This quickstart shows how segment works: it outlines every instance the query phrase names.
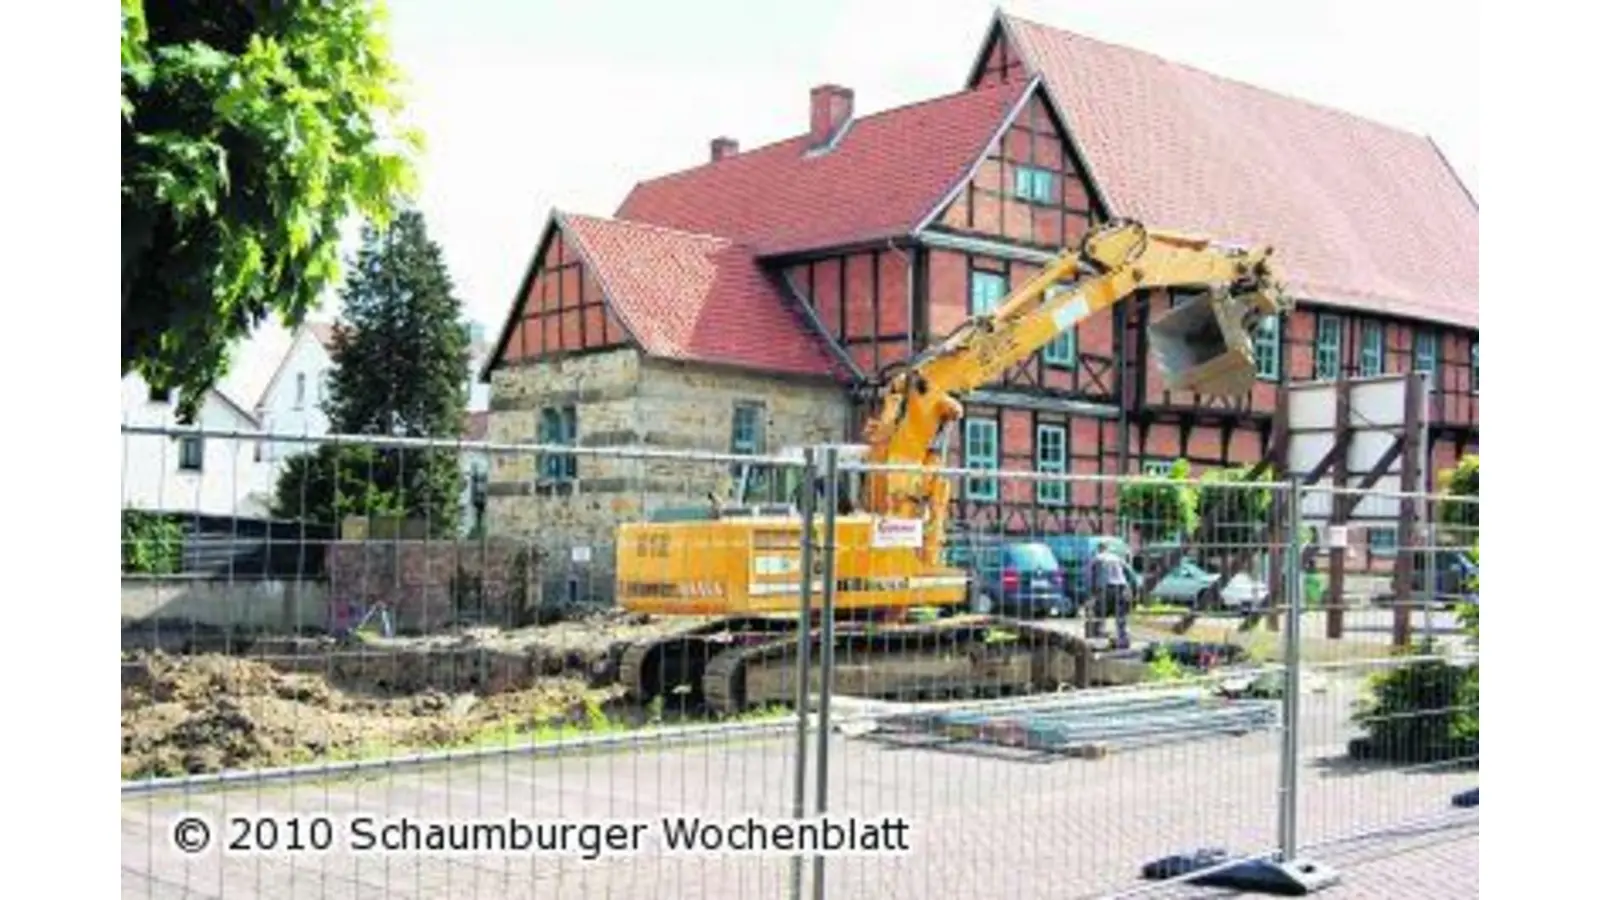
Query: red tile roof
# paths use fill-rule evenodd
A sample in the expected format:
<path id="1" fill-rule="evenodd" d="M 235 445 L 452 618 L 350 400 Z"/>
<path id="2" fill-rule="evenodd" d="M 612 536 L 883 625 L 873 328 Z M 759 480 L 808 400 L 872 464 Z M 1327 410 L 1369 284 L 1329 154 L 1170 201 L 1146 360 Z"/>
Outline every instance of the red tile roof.
<path id="1" fill-rule="evenodd" d="M 762 255 L 832 246 L 907 234 L 936 208 L 976 163 L 1006 116 L 1017 104 L 1026 85 L 1011 84 L 959 93 L 858 118 L 849 125 L 832 151 L 808 156 L 806 134 L 634 186 L 616 213 L 617 218 L 724 236 L 749 245 Z"/>
<path id="2" fill-rule="evenodd" d="M 618 317 L 646 354 L 665 358 L 734 365 L 780 373 L 827 376 L 835 371 L 825 347 L 788 305 L 773 277 L 759 266 L 752 249 L 721 237 L 688 233 L 654 225 L 558 213 L 557 220 L 591 266 Z"/>
<path id="3" fill-rule="evenodd" d="M 1476 204 L 1430 139 L 1134 51 L 1003 14 L 999 19 L 1032 73 L 1042 75 L 1112 212 L 1157 226 L 1205 233 L 1227 240 L 1273 243 L 1291 289 L 1306 298 L 1337 305 L 1475 327 L 1478 320 L 1478 218 Z"/>

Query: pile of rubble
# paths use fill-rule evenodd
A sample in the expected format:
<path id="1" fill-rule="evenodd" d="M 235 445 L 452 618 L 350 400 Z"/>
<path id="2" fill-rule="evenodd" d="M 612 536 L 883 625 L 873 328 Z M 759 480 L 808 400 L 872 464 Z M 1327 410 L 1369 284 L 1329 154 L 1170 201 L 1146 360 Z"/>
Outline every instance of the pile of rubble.
<path id="1" fill-rule="evenodd" d="M 490 731 L 510 735 L 540 726 L 583 725 L 599 710 L 614 719 L 639 718 L 640 712 L 623 706 L 624 690 L 616 681 L 616 667 L 626 643 L 687 626 L 686 622 L 656 623 L 617 615 L 512 631 L 485 629 L 416 638 L 365 641 L 356 646 L 298 647 L 288 654 L 263 654 L 259 643 L 249 657 L 220 654 L 176 655 L 145 649 L 124 653 L 122 668 L 122 778 L 156 777 L 271 766 L 444 747 L 478 738 Z"/>

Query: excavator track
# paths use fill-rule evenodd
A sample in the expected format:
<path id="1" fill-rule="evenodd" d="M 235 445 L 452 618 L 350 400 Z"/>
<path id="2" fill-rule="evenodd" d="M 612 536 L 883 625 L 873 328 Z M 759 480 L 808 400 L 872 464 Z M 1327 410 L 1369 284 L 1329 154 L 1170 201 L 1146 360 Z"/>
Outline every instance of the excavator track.
<path id="1" fill-rule="evenodd" d="M 667 636 L 630 645 L 623 652 L 619 667 L 619 680 L 636 699 L 649 700 L 659 696 L 673 696 L 691 704 L 704 699 L 703 674 L 712 659 L 731 649 L 763 645 L 793 634 L 797 623 L 781 618 L 744 617 L 717 620 Z"/>
<path id="2" fill-rule="evenodd" d="M 1073 682 L 1084 647 L 1081 638 L 1034 622 L 994 617 L 972 617 L 927 623 L 865 626 L 856 623 L 840 624 L 834 633 L 835 693 L 885 699 L 911 699 L 1052 691 Z M 787 634 L 772 633 L 764 640 L 726 646 L 707 660 L 700 677 L 700 694 L 713 714 L 727 715 L 774 704 L 792 704 L 797 698 L 800 637 L 792 631 Z M 805 637 L 810 643 L 810 691 L 820 689 L 821 634 L 814 628 Z"/>

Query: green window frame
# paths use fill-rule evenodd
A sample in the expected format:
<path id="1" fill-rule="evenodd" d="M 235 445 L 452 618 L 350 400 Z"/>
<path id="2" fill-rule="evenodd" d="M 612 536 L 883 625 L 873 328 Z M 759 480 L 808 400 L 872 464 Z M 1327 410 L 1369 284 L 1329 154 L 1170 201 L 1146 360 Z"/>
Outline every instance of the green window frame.
<path id="1" fill-rule="evenodd" d="M 1078 362 L 1077 333 L 1077 325 L 1074 326 L 1056 337 L 1045 346 L 1042 354 L 1044 362 L 1050 366 L 1060 368 L 1075 368 Z M 1064 290 L 1064 286 L 1056 285 L 1048 289 L 1046 293 L 1047 300 Z"/>
<path id="2" fill-rule="evenodd" d="M 732 453 L 740 455 L 758 455 L 763 452 L 764 442 L 764 409 L 761 404 L 744 402 L 734 404 L 730 443 Z"/>
<path id="3" fill-rule="evenodd" d="M 998 422 L 992 419 L 971 418 L 965 421 L 963 446 L 964 468 L 977 469 L 997 470 L 999 457 L 998 446 Z M 973 500 L 995 501 L 998 497 L 998 481 L 991 477 L 969 477 L 966 482 L 966 498 Z"/>
<path id="4" fill-rule="evenodd" d="M 974 270 L 971 274 L 969 294 L 970 315 L 981 315 L 991 313 L 998 308 L 1006 293 L 1006 278 L 996 273 Z"/>
<path id="5" fill-rule="evenodd" d="M 574 406 L 544 408 L 541 412 L 539 423 L 538 444 L 562 446 L 575 446 L 577 435 L 577 414 Z M 564 453 L 546 453 L 541 457 L 539 470 L 542 478 L 552 481 L 568 481 L 577 479 L 576 456 Z"/>
<path id="6" fill-rule="evenodd" d="M 1367 540 L 1369 554 L 1377 556 L 1395 556 L 1398 549 L 1398 529 L 1393 527 L 1369 527 L 1367 531 Z"/>
<path id="7" fill-rule="evenodd" d="M 1280 339 L 1280 320 L 1278 316 L 1261 318 L 1254 340 L 1254 349 L 1257 375 L 1259 379 L 1276 382 L 1280 377 L 1281 344 Z"/>
<path id="8" fill-rule="evenodd" d="M 1160 477 L 1166 477 L 1171 475 L 1175 464 L 1173 460 L 1145 460 L 1142 465 L 1142 471 L 1145 476 Z"/>
<path id="9" fill-rule="evenodd" d="M 1480 386 L 1479 375 L 1479 343 L 1475 340 L 1471 343 L 1470 352 L 1470 391 L 1473 395 L 1479 393 Z"/>
<path id="10" fill-rule="evenodd" d="M 1342 352 L 1343 323 L 1339 318 L 1332 316 L 1319 316 L 1316 325 L 1315 354 L 1314 362 L 1315 366 L 1314 377 L 1320 380 L 1336 379 L 1339 375 Z"/>
<path id="11" fill-rule="evenodd" d="M 1381 375 L 1384 370 L 1384 327 L 1381 323 L 1369 322 L 1363 325 L 1361 335 L 1360 364 L 1360 374 L 1364 377 Z"/>
<path id="12" fill-rule="evenodd" d="M 1019 165 L 1015 168 L 1013 192 L 1019 198 L 1027 201 L 1041 203 L 1051 203 L 1054 190 L 1054 173 L 1037 167 Z"/>
<path id="13" fill-rule="evenodd" d="M 1067 430 L 1063 426 L 1042 424 L 1037 426 L 1035 447 L 1036 459 L 1036 470 L 1041 473 L 1064 474 L 1067 470 Z M 1053 506 L 1065 506 L 1067 498 L 1067 483 L 1061 480 L 1041 480 L 1036 483 L 1036 500 L 1040 505 Z"/>
<path id="14" fill-rule="evenodd" d="M 734 455 L 760 455 L 764 453 L 766 444 L 765 425 L 765 407 L 761 403 L 744 401 L 734 403 L 730 432 L 730 452 Z M 736 485 L 748 467 L 750 471 L 749 483 L 745 485 L 745 501 L 765 495 L 769 484 L 767 467 L 760 465 L 734 464 L 731 468 L 731 475 Z"/>
<path id="15" fill-rule="evenodd" d="M 1428 373 L 1432 390 L 1438 390 L 1439 383 L 1438 335 L 1432 331 L 1418 331 L 1415 337 L 1413 371 Z"/>

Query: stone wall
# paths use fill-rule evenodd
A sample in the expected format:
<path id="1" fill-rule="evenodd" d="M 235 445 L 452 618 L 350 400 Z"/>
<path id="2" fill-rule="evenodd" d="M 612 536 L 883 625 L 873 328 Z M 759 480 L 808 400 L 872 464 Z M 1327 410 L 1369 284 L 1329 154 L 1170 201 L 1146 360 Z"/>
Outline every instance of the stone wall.
<path id="1" fill-rule="evenodd" d="M 330 631 L 353 625 L 365 609 L 385 600 L 394 615 L 396 629 L 403 633 L 427 633 L 456 622 L 480 622 L 512 626 L 532 623 L 541 612 L 540 553 L 529 542 L 503 538 L 480 541 L 340 541 L 328 546 L 327 567 Z"/>
<path id="2" fill-rule="evenodd" d="M 849 413 L 848 395 L 837 385 L 648 358 L 630 348 L 495 370 L 488 434 L 497 443 L 536 443 L 541 409 L 570 405 L 576 408 L 578 446 L 730 453 L 735 404 L 754 403 L 763 406 L 766 447 L 773 454 L 783 447 L 845 440 Z M 625 454 L 576 457 L 577 483 L 548 483 L 539 478 L 535 453 L 497 453 L 491 464 L 486 515 L 489 535 L 524 537 L 547 552 L 543 583 L 548 596 L 581 602 L 610 603 L 614 570 L 613 533 L 618 523 L 637 520 L 661 507 L 706 504 L 708 494 L 725 492 L 730 483 L 728 463 L 630 458 Z"/>
<path id="3" fill-rule="evenodd" d="M 177 630 L 208 629 L 294 633 L 325 629 L 328 618 L 328 597 L 323 583 L 299 580 L 230 580 L 124 577 L 121 589 L 121 614 L 123 629 L 160 625 Z"/>

